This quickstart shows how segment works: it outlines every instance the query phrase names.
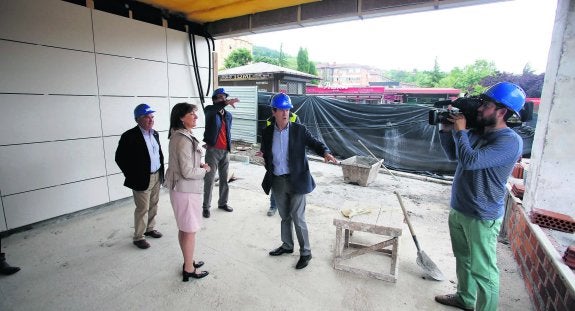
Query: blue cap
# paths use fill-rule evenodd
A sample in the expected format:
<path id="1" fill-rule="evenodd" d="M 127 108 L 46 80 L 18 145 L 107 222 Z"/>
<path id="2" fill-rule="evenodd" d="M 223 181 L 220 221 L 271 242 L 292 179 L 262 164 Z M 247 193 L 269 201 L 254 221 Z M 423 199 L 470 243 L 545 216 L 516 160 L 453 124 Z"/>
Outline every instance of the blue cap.
<path id="1" fill-rule="evenodd" d="M 215 90 L 214 91 L 212 95 L 212 98 L 214 98 L 218 95 L 220 94 L 224 94 L 226 97 L 226 99 L 229 95 L 225 92 L 224 88 L 219 88 Z"/>
<path id="2" fill-rule="evenodd" d="M 156 112 L 150 107 L 150 106 L 144 103 L 140 104 L 134 109 L 134 118 L 136 119 L 141 116 Z"/>

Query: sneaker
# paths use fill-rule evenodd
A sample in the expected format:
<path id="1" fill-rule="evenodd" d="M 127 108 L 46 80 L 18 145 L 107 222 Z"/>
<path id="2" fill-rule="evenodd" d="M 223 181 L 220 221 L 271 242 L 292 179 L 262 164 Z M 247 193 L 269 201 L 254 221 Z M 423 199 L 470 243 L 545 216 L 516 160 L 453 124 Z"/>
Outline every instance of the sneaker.
<path id="1" fill-rule="evenodd" d="M 275 215 L 275 214 L 277 210 L 277 208 L 275 209 L 270 208 L 267 213 L 267 216 L 271 216 L 270 217 L 274 215 Z"/>
<path id="2" fill-rule="evenodd" d="M 435 296 L 435 301 L 436 301 L 441 304 L 450 306 L 458 308 L 464 310 L 468 311 L 472 311 L 475 309 L 472 307 L 466 307 L 460 300 L 460 299 L 457 294 L 448 294 L 446 295 L 441 295 Z"/>

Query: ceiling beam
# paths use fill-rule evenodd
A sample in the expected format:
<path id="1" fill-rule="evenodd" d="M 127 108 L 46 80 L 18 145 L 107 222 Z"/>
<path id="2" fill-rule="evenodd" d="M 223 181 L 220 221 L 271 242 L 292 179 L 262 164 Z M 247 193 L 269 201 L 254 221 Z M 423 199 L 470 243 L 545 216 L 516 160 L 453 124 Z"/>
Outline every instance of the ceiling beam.
<path id="1" fill-rule="evenodd" d="M 361 19 L 404 14 L 484 4 L 489 3 L 507 1 L 509 0 L 353 0 L 325 0 L 311 3 L 231 18 L 205 24 L 208 32 L 216 39 L 261 33 L 341 22 Z"/>

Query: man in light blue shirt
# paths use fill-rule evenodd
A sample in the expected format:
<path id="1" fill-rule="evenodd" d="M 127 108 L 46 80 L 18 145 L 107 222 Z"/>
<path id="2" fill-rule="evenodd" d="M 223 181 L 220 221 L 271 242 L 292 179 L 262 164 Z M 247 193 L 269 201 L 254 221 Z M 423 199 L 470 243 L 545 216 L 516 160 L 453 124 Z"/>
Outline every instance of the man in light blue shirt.
<path id="1" fill-rule="evenodd" d="M 134 214 L 134 229 L 133 244 L 142 249 L 147 249 L 151 245 L 146 241 L 145 236 L 156 238 L 162 237 L 161 233 L 154 229 L 159 198 L 160 184 L 163 183 L 164 173 L 163 156 L 160 144 L 158 132 L 153 129 L 154 121 L 154 111 L 148 104 L 139 104 L 134 111 L 134 116 L 137 126 L 123 133 L 118 144 L 115 156 L 115 160 L 125 177 L 124 185 L 132 190 L 136 207 Z"/>

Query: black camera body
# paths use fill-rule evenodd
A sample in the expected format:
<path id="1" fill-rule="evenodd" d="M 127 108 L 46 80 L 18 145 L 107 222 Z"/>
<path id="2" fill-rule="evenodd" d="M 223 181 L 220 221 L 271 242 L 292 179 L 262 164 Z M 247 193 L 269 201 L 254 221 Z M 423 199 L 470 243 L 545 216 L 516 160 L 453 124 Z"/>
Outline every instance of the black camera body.
<path id="1" fill-rule="evenodd" d="M 434 102 L 434 109 L 429 111 L 428 122 L 430 125 L 447 124 L 453 123 L 447 119 L 454 114 L 463 114 L 467 121 L 467 128 L 473 128 L 477 127 L 477 109 L 482 104 L 482 100 L 477 96 L 472 96 L 470 97 L 461 97 L 453 101 L 449 100 Z M 447 108 L 448 105 L 452 105 L 452 109 Z"/>

